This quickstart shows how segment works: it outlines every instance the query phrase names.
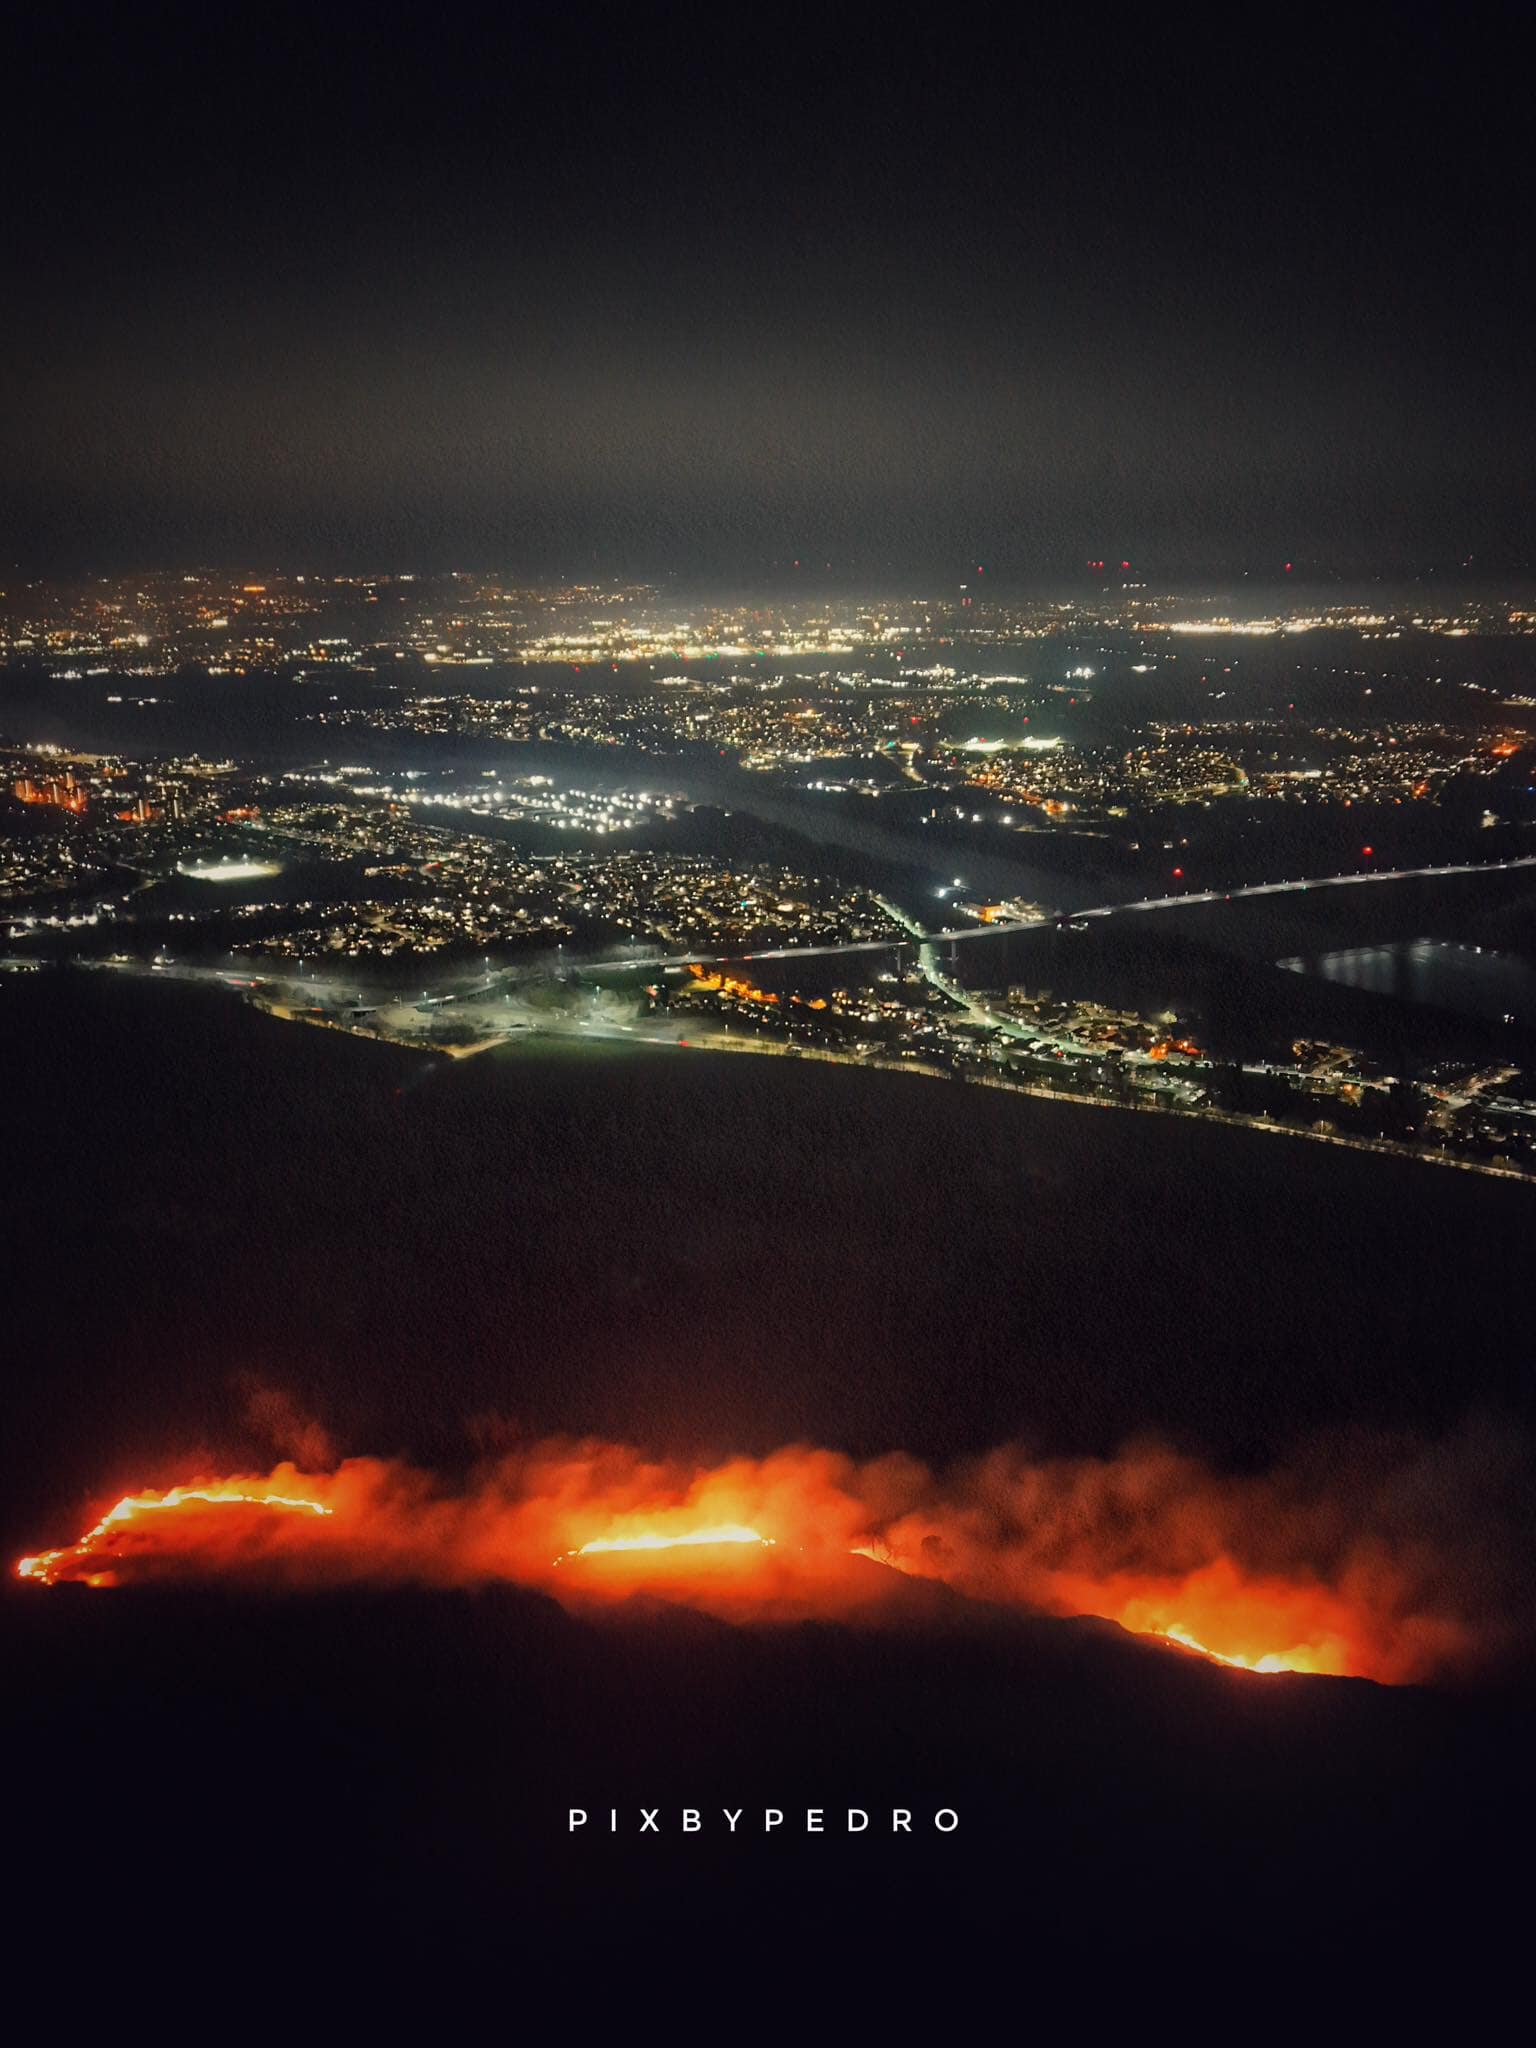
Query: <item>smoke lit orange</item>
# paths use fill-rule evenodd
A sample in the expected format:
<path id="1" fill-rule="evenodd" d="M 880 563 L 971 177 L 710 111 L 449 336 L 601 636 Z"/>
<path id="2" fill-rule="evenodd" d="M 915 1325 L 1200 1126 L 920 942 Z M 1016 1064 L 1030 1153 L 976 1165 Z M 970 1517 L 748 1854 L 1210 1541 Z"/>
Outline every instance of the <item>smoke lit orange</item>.
<path id="1" fill-rule="evenodd" d="M 314 1499 L 282 1494 L 260 1484 L 251 1490 L 228 1482 L 212 1482 L 206 1485 L 173 1488 L 163 1494 L 149 1493 L 124 1497 L 72 1546 L 20 1559 L 17 1575 L 51 1584 L 61 1577 L 78 1578 L 95 1587 L 118 1583 L 111 1567 L 92 1570 L 80 1569 L 95 1557 L 122 1557 L 128 1527 L 165 1510 L 193 1507 L 248 1507 L 325 1515 L 333 1511 Z"/>
<path id="2" fill-rule="evenodd" d="M 453 1488 L 404 1463 L 353 1458 L 324 1473 L 278 1468 L 125 1496 L 73 1543 L 21 1560 L 20 1576 L 45 1584 L 128 1585 L 145 1580 L 241 1575 L 299 1585 L 381 1580 L 461 1585 L 503 1579 L 543 1588 L 572 1606 L 652 1592 L 730 1619 L 820 1617 L 869 1620 L 916 1597 L 912 1581 L 930 1581 L 968 1599 L 1062 1615 L 1092 1614 L 1235 1668 L 1414 1679 L 1454 1667 L 1478 1649 L 1480 1618 L 1466 1609 L 1467 1574 L 1455 1558 L 1437 1568 L 1414 1527 L 1395 1525 L 1396 1503 L 1418 1495 L 1394 1470 L 1374 1495 L 1358 1486 L 1348 1502 L 1295 1478 L 1225 1478 L 1163 1447 L 1140 1447 L 1113 1459 L 1035 1461 L 1009 1447 L 941 1474 L 899 1454 L 864 1464 L 803 1446 L 707 1468 L 655 1463 L 620 1445 L 558 1441 L 525 1448 Z"/>

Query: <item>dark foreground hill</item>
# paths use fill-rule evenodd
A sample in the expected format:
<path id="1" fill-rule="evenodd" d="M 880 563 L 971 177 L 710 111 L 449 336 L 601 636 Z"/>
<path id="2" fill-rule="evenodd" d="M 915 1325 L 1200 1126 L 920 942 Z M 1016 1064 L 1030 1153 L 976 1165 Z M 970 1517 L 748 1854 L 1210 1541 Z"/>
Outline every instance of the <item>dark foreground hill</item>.
<path id="1" fill-rule="evenodd" d="M 1508 1292 L 1527 1255 L 1529 1189 L 1299 1145 L 786 1062 L 566 1054 L 451 1065 L 262 1019 L 222 999 L 40 976 L 0 989 L 11 1140 L 1 1219 L 10 1258 L 0 1520 L 11 1556 L 79 1533 L 87 1504 L 197 1468 L 273 1458 L 241 1412 L 249 1377 L 292 1395 L 346 1451 L 407 1452 L 445 1469 L 510 1430 L 589 1430 L 683 1456 L 766 1450 L 792 1439 L 941 1458 L 1020 1435 L 1046 1451 L 1098 1451 L 1155 1428 L 1236 1469 L 1317 1428 L 1444 1431 L 1475 1406 L 1530 1422 L 1528 1356 Z M 317 1977 L 333 2001 L 484 1984 L 507 2034 L 547 1995 L 573 2026 L 604 1972 L 679 2024 L 706 1963 L 733 1962 L 742 1999 L 690 2019 L 729 2032 L 753 2000 L 835 1967 L 873 2002 L 923 1973 L 1006 1990 L 1026 2016 L 1047 1981 L 1088 2000 L 1108 1973 L 1191 2010 L 1221 1968 L 1246 1973 L 1249 1999 L 1305 2021 L 1328 1969 L 1398 1984 L 1517 1952 L 1533 1801 L 1524 1707 L 1507 1699 L 1229 1672 L 1091 1624 L 926 1616 L 920 1627 L 747 1629 L 645 1608 L 594 1627 L 532 1593 L 346 1592 L 284 1599 L 185 1587 L 101 1593 L 13 1584 L 0 1600 L 13 1986 L 39 1981 L 59 2011 L 91 1980 L 122 2020 L 210 2023 L 236 2008 L 304 2033 Z M 670 1831 L 638 1834 L 642 1806 Z"/>
<path id="2" fill-rule="evenodd" d="M 34 1963 L 87 1955 L 98 1985 L 280 1982 L 295 2000 L 313 1975 L 334 1985 L 492 1981 L 574 1997 L 583 1971 L 647 1949 L 677 1972 L 736 1957 L 748 1985 L 831 1960 L 897 1975 L 959 1955 L 972 1983 L 1107 1963 L 1155 1982 L 1224 1963 L 1261 1972 L 1458 1965 L 1514 1940 L 1526 1906 L 1517 1875 L 1531 1816 L 1531 1764 L 1514 1707 L 1353 1682 L 1235 1674 L 1093 1623 L 1041 1622 L 955 1608 L 884 1629 L 736 1628 L 646 1604 L 594 1625 L 533 1594 L 366 1592 L 279 1599 L 191 1589 L 108 1594 L 15 1587 L 2 1603 L 9 1668 L 7 1844 Z M 892 1832 L 892 1808 L 911 1811 L 912 1834 Z M 806 1832 L 808 1806 L 824 1808 L 824 1833 Z M 848 1807 L 868 1813 L 868 1830 L 847 1832 Z M 784 1826 L 764 1833 L 764 1808 L 782 1809 Z M 683 1834 L 683 1808 L 700 1810 L 700 1831 Z"/>

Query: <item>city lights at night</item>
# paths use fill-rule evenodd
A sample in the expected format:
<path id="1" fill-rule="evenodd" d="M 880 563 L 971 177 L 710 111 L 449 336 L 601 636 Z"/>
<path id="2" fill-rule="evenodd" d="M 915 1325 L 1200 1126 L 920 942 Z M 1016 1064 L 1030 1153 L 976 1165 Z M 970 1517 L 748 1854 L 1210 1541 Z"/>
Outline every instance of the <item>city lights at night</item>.
<path id="1" fill-rule="evenodd" d="M 1504 6 L 1383 17 L 921 16 L 529 8 L 416 16 L 236 8 L 194 17 L 30 13 L 8 39 L 0 406 L 0 1063 L 6 1076 L 1 1588 L 11 2013 L 31 2031 L 238 2026 L 366 2040 L 377 2023 L 452 2042 L 544 2014 L 603 2030 L 751 2023 L 782 1986 L 797 2022 L 971 2031 L 998 2007 L 1080 2034 L 1121 1984 L 1168 2023 L 1325 2026 L 1366 1998 L 1377 2034 L 1443 1970 L 1467 2035 L 1528 1943 L 1522 1852 L 1536 1815 L 1536 1401 L 1525 1305 L 1536 1205 L 1536 611 L 1527 16 Z"/>

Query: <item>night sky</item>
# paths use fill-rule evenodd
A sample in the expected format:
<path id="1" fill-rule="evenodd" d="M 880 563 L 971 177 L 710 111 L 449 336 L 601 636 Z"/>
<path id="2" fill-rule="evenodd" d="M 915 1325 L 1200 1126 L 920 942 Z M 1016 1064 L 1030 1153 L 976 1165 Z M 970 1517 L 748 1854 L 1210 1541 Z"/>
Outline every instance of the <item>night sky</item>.
<path id="1" fill-rule="evenodd" d="M 13 33 L 1 151 L 6 318 L 0 344 L 0 559 L 10 573 L 178 566 L 441 568 L 746 579 L 790 573 L 920 576 L 983 562 L 1001 578 L 1064 575 L 1103 555 L 1161 572 L 1507 568 L 1532 561 L 1530 30 L 1497 6 L 1423 22 L 1402 10 L 1356 34 L 1336 11 L 1230 10 L 1220 30 L 1175 10 L 1079 13 L 1053 26 L 962 9 L 829 20 L 768 8 L 664 16 L 528 8 L 490 25 L 432 10 L 400 32 L 382 10 L 305 18 L 60 17 Z"/>

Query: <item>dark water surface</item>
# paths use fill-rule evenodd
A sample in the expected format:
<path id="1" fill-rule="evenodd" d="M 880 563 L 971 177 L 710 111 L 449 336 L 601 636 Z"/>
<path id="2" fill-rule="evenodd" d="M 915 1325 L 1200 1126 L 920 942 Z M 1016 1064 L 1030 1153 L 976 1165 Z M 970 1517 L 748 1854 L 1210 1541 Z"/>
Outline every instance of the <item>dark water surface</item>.
<path id="1" fill-rule="evenodd" d="M 1351 947 L 1315 956 L 1289 959 L 1279 964 L 1296 972 L 1320 976 L 1335 983 L 1486 1020 L 1526 1022 L 1536 1016 L 1536 968 L 1520 957 L 1469 943 L 1425 938 L 1392 944 Z"/>

